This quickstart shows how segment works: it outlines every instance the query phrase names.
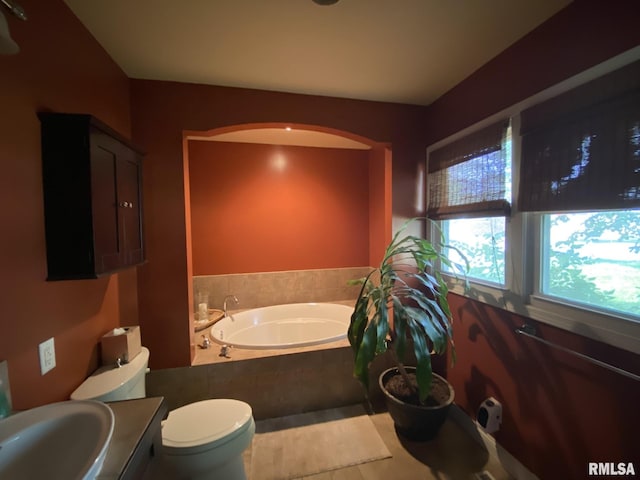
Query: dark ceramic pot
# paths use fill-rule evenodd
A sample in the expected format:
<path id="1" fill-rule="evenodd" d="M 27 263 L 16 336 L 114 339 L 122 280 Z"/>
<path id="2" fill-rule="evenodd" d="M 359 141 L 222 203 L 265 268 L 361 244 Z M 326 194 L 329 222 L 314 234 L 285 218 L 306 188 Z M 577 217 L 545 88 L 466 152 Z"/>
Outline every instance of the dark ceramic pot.
<path id="1" fill-rule="evenodd" d="M 379 385 L 384 394 L 388 411 L 395 424 L 396 430 L 399 434 L 411 440 L 426 441 L 434 438 L 447 418 L 448 411 L 454 400 L 454 391 L 451 385 L 442 377 L 434 373 L 432 382 L 440 384 L 443 388 L 449 392 L 447 398 L 438 406 L 420 406 L 407 403 L 396 398 L 386 389 L 386 385 L 390 378 L 400 374 L 395 367 L 385 370 L 379 377 Z M 415 373 L 415 367 L 405 367 L 408 373 Z"/>

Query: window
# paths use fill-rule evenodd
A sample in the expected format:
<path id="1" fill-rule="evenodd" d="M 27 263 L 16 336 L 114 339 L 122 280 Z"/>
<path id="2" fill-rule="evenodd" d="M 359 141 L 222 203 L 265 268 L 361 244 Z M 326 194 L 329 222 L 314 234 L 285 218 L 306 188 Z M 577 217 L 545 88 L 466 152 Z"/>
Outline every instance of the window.
<path id="1" fill-rule="evenodd" d="M 469 264 L 468 277 L 479 280 L 500 285 L 505 285 L 505 217 L 488 217 L 486 218 L 476 218 L 443 220 L 441 226 L 445 239 L 445 243 L 454 247 L 463 253 Z M 456 250 L 449 249 L 448 258 L 453 262 L 460 264 L 464 262 Z M 450 269 L 444 266 L 444 270 L 453 273 Z"/>
<path id="2" fill-rule="evenodd" d="M 441 227 L 446 243 L 458 249 L 469 262 L 469 278 L 498 285 L 505 285 L 505 261 L 506 217 L 509 213 L 511 200 L 511 129 L 507 121 L 500 121 L 432 152 L 429 157 L 429 218 L 441 220 Z M 463 262 L 455 249 L 447 249 L 446 253 L 450 260 L 456 263 Z"/>
<path id="3" fill-rule="evenodd" d="M 640 354 L 640 63 L 637 51 L 620 56 L 521 102 L 482 122 L 490 127 L 472 127 L 428 149 L 428 216 L 438 220 L 447 242 L 460 249 L 470 261 L 470 295 L 477 300 Z M 467 294 L 455 281 L 450 286 L 455 293 Z M 495 126 L 507 125 L 498 136 L 500 147 L 496 143 Z M 510 206 L 513 179 L 514 209 Z M 512 120 L 495 123 L 495 119 L 507 117 Z M 500 164 L 505 176 L 496 175 Z M 456 262 L 455 252 L 451 251 L 449 258 Z"/>
<path id="4" fill-rule="evenodd" d="M 637 288 L 640 270 L 639 238 L 640 234 L 640 97 L 640 61 L 525 110 L 522 114 L 522 150 L 519 207 L 522 211 L 537 212 L 541 236 L 538 272 L 533 293 L 612 314 L 638 317 L 640 293 Z"/>
<path id="5" fill-rule="evenodd" d="M 613 311 L 625 315 L 637 315 L 640 304 L 640 210 L 632 211 L 609 211 L 551 214 L 544 214 L 541 219 L 543 226 L 541 282 L 540 294 L 556 297 L 563 301 L 603 311 Z"/>

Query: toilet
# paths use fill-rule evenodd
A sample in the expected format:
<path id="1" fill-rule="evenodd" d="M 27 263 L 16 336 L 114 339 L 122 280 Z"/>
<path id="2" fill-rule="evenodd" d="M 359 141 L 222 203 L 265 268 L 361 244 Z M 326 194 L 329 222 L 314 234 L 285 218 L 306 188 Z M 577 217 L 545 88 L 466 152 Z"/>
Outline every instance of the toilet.
<path id="1" fill-rule="evenodd" d="M 246 480 L 242 455 L 243 451 L 250 445 L 255 432 L 255 425 L 250 405 L 242 401 L 230 399 L 210 399 L 192 403 L 170 411 L 162 426 L 163 460 L 170 474 L 168 478 L 200 480 L 214 479 L 237 480 Z M 129 363 L 123 365 L 119 368 L 107 366 L 98 369 L 79 386 L 69 397 L 73 400 L 93 399 L 105 402 L 141 398 L 145 397 L 145 375 L 147 371 L 149 352 L 148 348 L 142 347 L 141 352 Z"/>

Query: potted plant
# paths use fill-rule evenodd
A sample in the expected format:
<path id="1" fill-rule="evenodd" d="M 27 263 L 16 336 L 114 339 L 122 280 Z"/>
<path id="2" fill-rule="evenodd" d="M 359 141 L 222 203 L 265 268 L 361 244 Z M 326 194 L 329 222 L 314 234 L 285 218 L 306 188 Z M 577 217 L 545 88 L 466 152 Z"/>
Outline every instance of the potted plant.
<path id="1" fill-rule="evenodd" d="M 377 355 L 388 352 L 396 366 L 380 374 L 379 381 L 390 414 L 399 433 L 412 439 L 429 439 L 434 436 L 446 418 L 448 408 L 453 402 L 454 390 L 446 380 L 432 371 L 431 354 L 443 354 L 450 348 L 452 361 L 456 361 L 452 335 L 451 314 L 447 299 L 448 287 L 438 268 L 445 264 L 451 271 L 463 273 L 469 268 L 452 262 L 442 253 L 444 248 L 455 248 L 442 244 L 438 248 L 426 239 L 405 233 L 408 224 L 418 219 L 411 219 L 397 232 L 386 249 L 380 266 L 356 282 L 362 284 L 350 322 L 348 338 L 355 355 L 354 374 L 368 390 L 370 364 Z M 415 354 L 415 366 L 404 366 L 409 349 Z M 466 259 L 458 252 L 466 263 Z"/>

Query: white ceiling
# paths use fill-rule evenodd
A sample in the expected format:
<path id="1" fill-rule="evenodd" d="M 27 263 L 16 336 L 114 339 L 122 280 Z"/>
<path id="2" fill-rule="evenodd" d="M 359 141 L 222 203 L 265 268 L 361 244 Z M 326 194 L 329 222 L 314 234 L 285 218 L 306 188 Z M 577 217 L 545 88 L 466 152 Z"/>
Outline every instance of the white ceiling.
<path id="1" fill-rule="evenodd" d="M 311 0 L 64 0 L 75 14 L 129 77 L 252 88 L 288 92 L 423 105 L 429 104 L 492 58 L 568 4 L 571 0 L 341 0 L 333 6 L 318 6 Z"/>

